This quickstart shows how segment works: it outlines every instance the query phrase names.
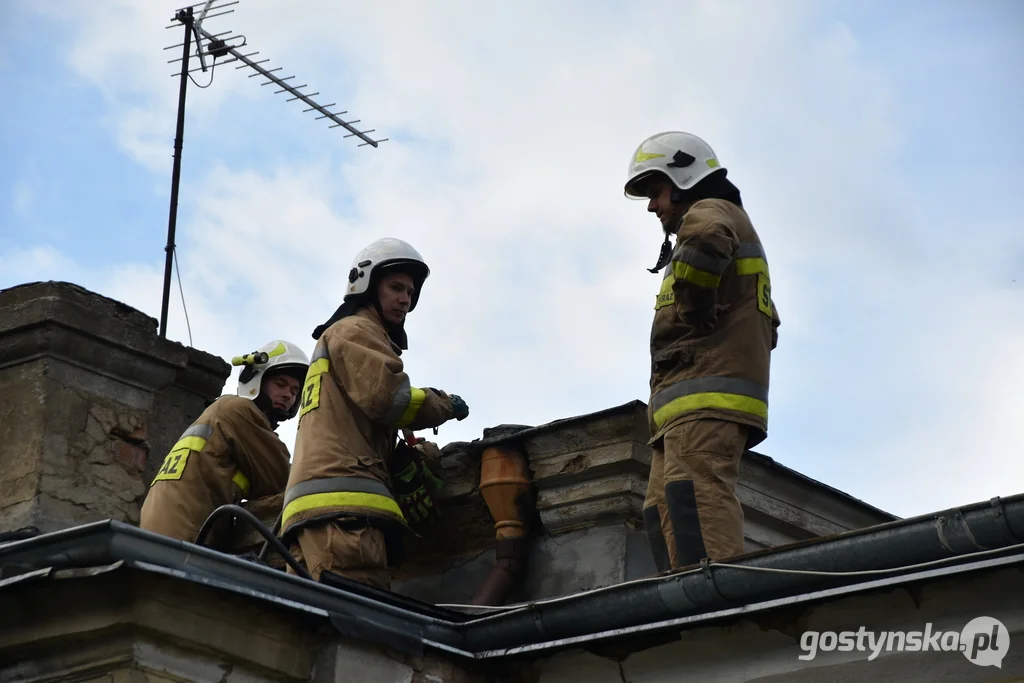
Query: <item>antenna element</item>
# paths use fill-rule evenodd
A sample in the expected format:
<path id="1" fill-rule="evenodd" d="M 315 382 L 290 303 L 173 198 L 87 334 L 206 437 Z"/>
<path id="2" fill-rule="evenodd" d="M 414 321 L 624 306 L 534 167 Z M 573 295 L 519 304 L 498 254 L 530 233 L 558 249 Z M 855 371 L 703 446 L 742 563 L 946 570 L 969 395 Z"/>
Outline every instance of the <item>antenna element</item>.
<path id="1" fill-rule="evenodd" d="M 241 63 L 236 69 L 248 67 L 255 71 L 249 78 L 260 76 L 266 79 L 260 86 L 274 84 L 280 88 L 274 94 L 289 93 L 288 102 L 300 100 L 309 107 L 302 110 L 304 114 L 316 110 L 320 115 L 316 119 L 328 119 L 334 123 L 329 128 L 342 127 L 350 132 L 343 137 L 357 137 L 364 142 L 357 145 L 376 147 L 388 138 L 375 140 L 369 134 L 376 129 L 360 130 L 352 125 L 361 122 L 357 120 L 345 121 L 342 117 L 347 111 L 335 112 L 329 111 L 335 104 L 321 105 L 313 99 L 320 92 L 306 93 L 301 91 L 308 85 L 294 86 L 288 83 L 294 76 L 280 77 L 274 74 L 282 68 L 265 69 L 262 65 L 270 59 L 252 60 L 260 52 L 240 52 L 247 44 L 246 36 L 235 36 L 229 31 L 214 34 L 203 28 L 203 21 L 232 13 L 235 9 L 220 11 L 237 4 L 240 0 L 206 0 L 175 11 L 174 23 L 165 28 L 185 27 L 183 42 L 163 49 L 182 48 L 182 56 L 167 63 L 181 62 L 180 72 L 172 75 L 179 77 L 179 90 L 171 189 L 162 302 L 159 333 L 161 338 L 166 338 L 167 318 L 172 267 L 174 261 L 176 221 L 178 203 L 187 84 L 192 72 L 211 70 L 211 81 L 215 67 L 235 62 Z M 195 54 L 201 66 L 189 70 L 193 39 L 195 44 Z M 196 17 L 195 9 L 201 7 Z"/>

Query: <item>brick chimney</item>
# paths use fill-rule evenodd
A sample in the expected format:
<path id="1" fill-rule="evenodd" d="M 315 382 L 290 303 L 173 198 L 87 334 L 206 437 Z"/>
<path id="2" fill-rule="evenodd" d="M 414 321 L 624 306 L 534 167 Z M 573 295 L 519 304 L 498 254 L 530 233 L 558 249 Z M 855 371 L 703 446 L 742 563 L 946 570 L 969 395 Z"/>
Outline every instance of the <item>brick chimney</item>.
<path id="1" fill-rule="evenodd" d="M 159 337 L 156 320 L 126 305 L 65 282 L 35 282 L 0 291 L 0 532 L 34 527 L 43 533 L 108 518 L 137 524 L 146 489 L 162 459 L 180 433 L 220 394 L 232 368 L 218 357 Z"/>

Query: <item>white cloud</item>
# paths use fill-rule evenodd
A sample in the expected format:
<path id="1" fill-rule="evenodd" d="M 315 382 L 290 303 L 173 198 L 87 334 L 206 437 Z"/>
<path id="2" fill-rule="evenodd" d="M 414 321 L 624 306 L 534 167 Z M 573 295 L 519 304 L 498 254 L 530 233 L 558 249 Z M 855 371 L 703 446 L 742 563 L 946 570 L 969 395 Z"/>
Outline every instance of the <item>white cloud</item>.
<path id="1" fill-rule="evenodd" d="M 1008 355 L 1024 329 L 1017 299 L 977 273 L 981 257 L 954 252 L 955 213 L 940 225 L 924 222 L 918 205 L 930 200 L 897 165 L 905 139 L 889 69 L 842 24 L 826 20 L 818 3 L 646 3 L 620 7 L 572 3 L 492 6 L 402 3 L 342 5 L 316 0 L 290 4 L 249 0 L 208 30 L 232 29 L 289 72 L 391 140 L 376 149 L 361 147 L 232 68 L 221 69 L 209 91 L 190 86 L 188 131 L 204 143 L 187 148 L 178 242 L 196 346 L 227 357 L 279 336 L 312 348 L 311 329 L 334 312 L 354 252 L 378 236 L 401 236 L 421 250 L 434 270 L 409 324 L 408 368 L 414 382 L 461 393 L 472 406 L 469 420 L 442 428 L 439 441 L 476 438 L 483 427 L 505 422 L 539 423 L 647 396 L 647 340 L 657 277 L 647 273 L 661 244 L 655 219 L 620 194 L 627 158 L 642 138 L 661 130 L 686 129 L 705 136 L 730 168 L 768 251 L 783 327 L 773 366 L 773 433 L 763 450 L 787 464 L 901 514 L 986 497 L 993 486 L 984 475 L 952 476 L 966 458 L 999 475 L 1011 491 L 1020 480 L 1008 448 L 1021 437 L 1011 412 L 1021 366 Z M 70 57 L 72 66 L 102 89 L 118 116 L 116 141 L 148 169 L 168 173 L 176 87 L 159 46 L 178 40 L 162 28 L 174 7 L 109 1 L 71 6 L 82 23 Z M 89 278 L 158 314 L 161 264 L 88 276 L 42 249 L 35 268 Z M 914 477 L 934 493 L 910 500 L 877 472 L 897 483 Z M 172 338 L 183 339 L 185 321 L 171 315 Z M 1006 250 L 1022 248 L 1020 237 L 999 237 Z M 993 236 L 1005 229 L 992 223 L 975 228 Z M 117 6 L 121 14 L 113 24 L 100 20 Z M 941 267 L 959 257 L 955 275 Z"/>
<path id="2" fill-rule="evenodd" d="M 12 191 L 12 204 L 14 209 L 17 214 L 23 217 L 27 217 L 30 213 L 36 198 L 36 193 L 32 185 L 25 179 L 16 182 Z"/>
<path id="3" fill-rule="evenodd" d="M 0 275 L 5 281 L 13 283 L 80 277 L 84 271 L 72 260 L 63 255 L 54 247 L 46 245 L 25 249 L 12 249 L 0 254 Z"/>

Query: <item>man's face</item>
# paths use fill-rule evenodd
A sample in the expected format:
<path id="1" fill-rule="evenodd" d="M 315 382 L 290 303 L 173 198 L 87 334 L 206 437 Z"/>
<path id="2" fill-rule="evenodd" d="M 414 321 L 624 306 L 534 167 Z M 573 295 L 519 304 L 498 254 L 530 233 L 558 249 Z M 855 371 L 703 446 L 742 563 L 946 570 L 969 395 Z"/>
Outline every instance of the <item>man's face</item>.
<path id="1" fill-rule="evenodd" d="M 382 277 L 378 287 L 378 299 L 383 317 L 392 324 L 400 325 L 407 315 L 415 288 L 412 277 L 404 273 L 391 273 Z"/>
<path id="2" fill-rule="evenodd" d="M 682 209 L 671 201 L 671 196 L 674 186 L 668 179 L 658 174 L 649 180 L 646 184 L 646 195 L 649 200 L 647 210 L 656 214 L 660 221 L 664 230 L 671 230 L 675 227 Z"/>
<path id="3" fill-rule="evenodd" d="M 287 414 L 294 404 L 300 390 L 300 382 L 290 375 L 281 373 L 268 378 L 263 382 L 262 390 L 273 406 Z"/>

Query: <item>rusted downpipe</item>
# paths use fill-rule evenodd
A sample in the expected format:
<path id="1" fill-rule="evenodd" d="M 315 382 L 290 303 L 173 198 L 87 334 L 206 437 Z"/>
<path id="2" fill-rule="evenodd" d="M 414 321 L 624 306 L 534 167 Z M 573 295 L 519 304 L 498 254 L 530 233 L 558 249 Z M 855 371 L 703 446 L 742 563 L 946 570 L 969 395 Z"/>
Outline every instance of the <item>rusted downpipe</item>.
<path id="1" fill-rule="evenodd" d="M 533 507 L 532 488 L 526 455 L 519 450 L 505 447 L 489 447 L 482 452 L 481 464 L 480 491 L 494 520 L 497 541 L 494 566 L 471 602 L 475 605 L 504 605 L 513 587 L 523 578 L 530 547 L 530 513 Z"/>

